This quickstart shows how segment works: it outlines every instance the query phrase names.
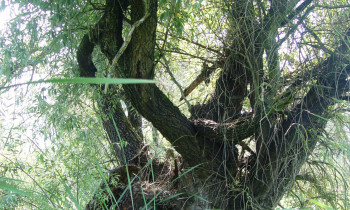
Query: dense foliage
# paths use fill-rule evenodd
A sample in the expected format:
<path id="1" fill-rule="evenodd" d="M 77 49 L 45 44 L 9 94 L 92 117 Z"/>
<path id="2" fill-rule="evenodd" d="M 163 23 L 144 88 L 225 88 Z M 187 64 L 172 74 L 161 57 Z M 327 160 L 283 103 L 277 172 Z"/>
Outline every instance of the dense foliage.
<path id="1" fill-rule="evenodd" d="M 284 1 L 274 0 L 202 0 L 198 1 L 180 0 L 92 0 L 18 1 L 1 1 L 1 17 L 8 18 L 8 23 L 1 28 L 0 53 L 0 208 L 8 209 L 107 208 L 117 208 L 198 209 L 202 208 L 217 209 L 319 208 L 348 209 L 350 205 L 348 198 L 350 147 L 349 140 L 350 4 L 347 0 L 288 0 Z M 110 80 L 110 78 L 133 78 L 150 80 Z"/>

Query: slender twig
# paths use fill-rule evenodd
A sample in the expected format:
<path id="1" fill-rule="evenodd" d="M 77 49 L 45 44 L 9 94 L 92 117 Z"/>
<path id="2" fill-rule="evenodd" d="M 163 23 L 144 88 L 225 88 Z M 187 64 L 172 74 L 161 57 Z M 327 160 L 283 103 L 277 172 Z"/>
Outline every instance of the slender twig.
<path id="1" fill-rule="evenodd" d="M 297 30 L 298 26 L 302 24 L 302 23 L 306 18 L 312 11 L 315 7 L 313 6 L 311 7 L 310 7 L 306 10 L 304 15 L 299 18 L 299 21 L 295 24 L 293 26 L 282 39 L 279 40 L 275 47 L 275 49 L 279 48 L 282 44 L 283 43 L 285 42 L 292 33 L 294 33 L 295 30 Z"/>
<path id="2" fill-rule="evenodd" d="M 44 196 L 49 200 L 53 207 L 57 206 L 56 205 L 50 198 L 46 192 L 44 188 L 42 188 L 40 184 L 29 174 L 22 168 L 22 166 L 17 167 L 25 174 L 40 188 L 43 193 Z M 2 153 L 1 156 L 2 156 L 6 159 L 15 164 L 16 163 L 4 155 Z"/>
<path id="3" fill-rule="evenodd" d="M 175 38 L 177 38 L 185 41 L 198 46 L 205 49 L 209 51 L 211 51 L 219 55 L 222 55 L 222 53 L 218 50 L 212 48 L 199 43 L 184 37 L 180 37 L 172 34 L 167 34 Z M 164 32 L 160 32 L 158 33 L 162 33 Z"/>
<path id="4" fill-rule="evenodd" d="M 350 6 L 350 4 L 342 5 L 334 5 L 336 6 L 325 5 L 315 4 L 315 8 L 316 7 L 327 9 L 334 9 L 349 8 Z"/>
<path id="5" fill-rule="evenodd" d="M 167 72 L 170 76 L 175 84 L 179 89 L 182 97 L 185 101 L 187 106 L 188 106 L 188 110 L 190 110 L 191 106 L 187 99 L 186 100 L 184 91 L 181 86 L 177 81 L 175 77 L 172 73 L 169 66 L 169 63 L 165 57 L 165 56 L 160 57 L 163 59 L 164 63 L 161 62 L 165 68 Z M 158 46 L 160 45 L 156 44 L 158 48 L 160 47 Z"/>
<path id="6" fill-rule="evenodd" d="M 190 54 L 191 53 L 177 51 L 175 50 L 163 50 L 166 52 L 175 53 L 184 55 L 199 59 L 205 61 L 205 62 L 215 64 L 215 61 L 212 61 L 202 57 Z"/>
<path id="7" fill-rule="evenodd" d="M 312 29 L 311 29 L 303 22 L 302 24 L 309 33 L 315 38 L 319 45 L 320 45 L 321 49 L 330 54 L 334 53 L 333 52 L 327 48 L 317 35 Z"/>

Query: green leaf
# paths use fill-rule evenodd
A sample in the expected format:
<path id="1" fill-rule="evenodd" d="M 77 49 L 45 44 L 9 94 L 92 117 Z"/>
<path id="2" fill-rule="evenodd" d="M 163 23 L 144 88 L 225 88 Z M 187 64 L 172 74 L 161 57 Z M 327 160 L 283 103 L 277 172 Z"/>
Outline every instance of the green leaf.
<path id="1" fill-rule="evenodd" d="M 40 154 L 39 158 L 42 163 L 44 163 L 44 158 L 42 154 Z"/>
<path id="2" fill-rule="evenodd" d="M 315 200 L 314 199 L 310 199 L 310 201 L 318 206 L 327 210 L 332 210 L 332 208 Z"/>
<path id="3" fill-rule="evenodd" d="M 32 193 L 26 192 L 19 189 L 16 186 L 10 185 L 2 181 L 0 181 L 0 189 L 7 190 L 12 192 L 16 194 L 28 197 L 32 197 L 33 195 Z"/>
<path id="4" fill-rule="evenodd" d="M 309 111 L 308 112 L 308 113 L 323 120 L 326 121 L 328 121 L 328 119 L 321 116 L 313 113 Z"/>
<path id="5" fill-rule="evenodd" d="M 46 83 L 61 83 L 80 84 L 134 84 L 153 83 L 157 83 L 153 80 L 139 79 L 116 78 L 89 78 L 78 77 L 74 78 L 62 78 L 64 79 L 57 78 L 45 80 L 42 80 L 30 82 L 27 84 Z"/>
<path id="6" fill-rule="evenodd" d="M 81 209 L 81 207 L 79 203 L 75 197 L 73 195 L 70 188 L 65 184 L 64 184 L 66 192 L 67 192 L 70 198 L 74 203 L 76 208 L 79 210 Z"/>
<path id="7" fill-rule="evenodd" d="M 145 84 L 156 83 L 156 81 L 152 80 L 143 79 L 139 79 L 119 78 L 99 78 L 78 77 L 74 78 L 57 78 L 45 80 L 30 81 L 25 83 L 21 83 L 13 85 L 2 87 L 0 87 L 0 90 L 14 87 L 22 85 L 32 84 L 47 83 L 57 83 L 78 84 Z"/>
<path id="8" fill-rule="evenodd" d="M 208 203 L 210 203 L 210 202 L 202 197 L 192 193 L 189 193 L 189 195 L 193 196 L 199 199 Z"/>
<path id="9" fill-rule="evenodd" d="M 185 193 L 179 193 L 168 197 L 158 203 L 160 204 L 167 201 L 179 196 Z"/>

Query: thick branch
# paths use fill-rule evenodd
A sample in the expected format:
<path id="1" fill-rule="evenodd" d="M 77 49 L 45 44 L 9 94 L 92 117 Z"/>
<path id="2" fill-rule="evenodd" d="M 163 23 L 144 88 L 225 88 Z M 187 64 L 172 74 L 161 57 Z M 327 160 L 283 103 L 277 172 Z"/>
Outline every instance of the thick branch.
<path id="1" fill-rule="evenodd" d="M 317 75 L 316 79 L 316 83 L 308 92 L 297 107 L 296 106 L 286 119 L 281 124 L 271 128 L 266 120 L 262 121 L 262 130 L 268 130 L 260 133 L 268 134 L 259 137 L 257 145 L 257 160 L 251 163 L 255 168 L 251 178 L 251 189 L 260 203 L 269 204 L 264 208 L 270 208 L 277 205 L 286 190 L 290 187 L 294 180 L 300 169 L 316 146 L 318 139 L 325 127 L 330 114 L 329 107 L 337 102 L 331 98 L 343 95 L 348 89 L 348 79 L 350 72 L 350 62 L 346 55 L 349 49 L 345 42 L 330 57 L 313 69 L 313 75 Z M 272 196 L 276 200 L 271 200 Z"/>
<path id="2" fill-rule="evenodd" d="M 304 2 L 297 7 L 294 11 L 289 14 L 286 20 L 285 20 L 281 23 L 281 27 L 285 26 L 287 23 L 291 21 L 307 7 L 311 4 L 313 0 L 305 0 Z"/>
<path id="3" fill-rule="evenodd" d="M 123 17 L 121 13 L 122 9 L 120 4 L 113 1 L 107 1 L 106 12 L 96 25 L 95 28 L 91 30 L 90 35 L 86 34 L 83 38 L 79 46 L 77 53 L 77 60 L 78 60 L 80 76 L 85 77 L 94 77 L 97 70 L 92 60 L 92 53 L 96 43 L 96 45 L 100 45 L 102 51 L 110 61 L 123 43 L 121 38 L 122 28 L 122 21 Z M 142 146 L 142 142 L 141 138 L 134 129 L 130 122 L 126 117 L 124 111 L 121 106 L 119 100 L 120 94 L 116 87 L 112 87 L 106 94 L 101 93 L 95 98 L 99 106 L 102 118 L 104 128 L 120 162 L 123 163 L 130 162 L 139 152 Z M 114 25 L 111 28 L 108 24 Z"/>
<path id="4" fill-rule="evenodd" d="M 265 24 L 263 31 L 267 32 L 271 30 L 271 28 L 273 29 L 281 27 L 283 22 L 288 21 L 287 19 L 287 15 L 294 13 L 293 9 L 298 2 L 297 0 L 282 1 L 278 0 L 275 0 L 271 1 L 271 6 L 269 10 L 267 15 L 265 16 L 263 21 Z"/>
<path id="5" fill-rule="evenodd" d="M 103 125 L 108 135 L 110 142 L 112 145 L 121 164 L 129 163 L 134 157 L 138 155 L 141 149 L 142 145 L 142 139 L 137 130 L 135 130 L 133 126 L 125 115 L 124 111 L 120 104 L 118 91 L 115 87 L 111 87 L 107 93 L 107 94 L 100 93 L 100 97 L 96 100 L 99 106 L 101 113 Z"/>
<path id="6" fill-rule="evenodd" d="M 213 121 L 204 119 L 196 119 L 193 121 L 196 129 L 198 133 L 196 134 L 199 136 L 208 138 L 213 141 L 219 142 L 228 141 L 235 143 L 233 144 L 237 144 L 241 141 L 253 135 L 256 128 L 258 127 L 258 123 L 252 121 L 252 114 L 249 118 L 240 118 L 230 123 L 217 123 Z"/>
<path id="7" fill-rule="evenodd" d="M 191 123 L 169 99 L 154 85 L 145 85 L 124 85 L 123 87 L 132 104 L 142 116 L 148 120 L 173 144 L 175 148 L 183 157 L 189 165 L 196 165 L 204 161 L 197 157 L 200 153 L 200 148 L 196 142 L 195 131 Z M 119 77 L 148 78 L 153 78 L 154 74 L 154 60 L 155 38 L 157 14 L 157 0 L 150 0 L 148 7 L 150 16 L 135 30 L 129 45 L 125 52 L 123 59 L 120 59 L 119 66 L 121 67 L 116 69 Z M 132 20 L 138 20 L 144 14 L 143 0 L 135 1 L 131 4 Z"/>
<path id="8" fill-rule="evenodd" d="M 226 123 L 231 122 L 240 116 L 243 105 L 243 101 L 248 97 L 248 87 L 250 84 L 250 92 L 254 91 L 253 83 L 259 88 L 258 80 L 262 67 L 262 50 L 260 41 L 257 37 L 261 27 L 258 23 L 256 19 L 252 18 L 253 14 L 251 12 L 253 8 L 253 4 L 249 1 L 240 0 L 228 5 L 231 9 L 229 21 L 233 29 L 228 31 L 229 35 L 227 35 L 229 43 L 223 54 L 225 62 L 223 62 L 223 67 L 219 77 L 216 82 L 215 92 L 210 99 L 204 104 L 193 106 L 191 112 L 193 118 L 203 118 L 212 120 L 216 122 Z"/>
<path id="9" fill-rule="evenodd" d="M 185 97 L 189 95 L 197 86 L 205 80 L 207 80 L 212 73 L 217 69 L 215 66 L 209 67 L 208 66 L 205 62 L 203 65 L 203 67 L 201 73 L 197 76 L 195 80 L 184 90 L 184 95 Z M 181 97 L 180 100 L 181 101 L 185 98 L 183 97 Z"/>
<path id="10" fill-rule="evenodd" d="M 82 40 L 77 51 L 77 58 L 79 66 L 79 70 L 80 76 L 85 77 L 95 77 L 95 73 L 98 71 L 92 61 L 91 55 L 93 51 L 95 45 L 89 40 L 89 37 L 86 33 L 82 39 Z"/>

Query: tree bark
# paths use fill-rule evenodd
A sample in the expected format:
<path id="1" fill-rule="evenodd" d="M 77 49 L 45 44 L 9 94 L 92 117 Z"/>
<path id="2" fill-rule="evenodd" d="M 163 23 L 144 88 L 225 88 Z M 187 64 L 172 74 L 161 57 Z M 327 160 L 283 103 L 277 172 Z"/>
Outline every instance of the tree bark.
<path id="1" fill-rule="evenodd" d="M 137 112 L 153 124 L 181 156 L 181 158 L 169 157 L 166 163 L 162 163 L 145 155 L 142 150 L 142 133 L 137 129 L 140 125 L 140 118 L 127 117 L 117 99 L 119 90 L 112 86 L 105 95 L 101 90 L 99 103 L 104 127 L 113 145 L 121 165 L 116 171 L 122 180 L 118 186 L 114 186 L 110 183 L 102 189 L 102 198 L 96 195 L 86 208 L 97 208 L 91 202 L 100 202 L 107 198 L 108 208 L 114 205 L 126 209 L 145 207 L 163 209 L 210 209 L 214 208 L 231 209 L 270 209 L 275 207 L 293 183 L 301 167 L 314 149 L 326 124 L 329 112 L 328 108 L 336 102 L 330 98 L 338 98 L 345 95 L 350 68 L 348 59 L 344 56 L 348 51 L 348 46 L 344 43 L 327 59 L 312 70 L 315 76 L 306 79 L 315 81 L 315 85 L 306 92 L 294 106 L 284 106 L 282 111 L 274 109 L 276 97 L 292 95 L 280 87 L 282 83 L 272 86 L 274 80 L 279 81 L 280 77 L 277 51 L 278 45 L 275 41 L 276 32 L 297 14 L 303 12 L 311 2 L 307 0 L 294 10 L 299 1 L 289 1 L 285 4 L 271 0 L 271 7 L 260 23 L 253 12 L 254 6 L 251 1 L 231 1 L 231 25 L 236 28 L 227 37 L 231 44 L 225 51 L 224 67 L 217 82 L 215 91 L 208 103 L 194 106 L 191 119 L 186 118 L 155 84 L 123 85 L 123 91 L 128 101 Z M 131 40 L 112 74 L 124 78 L 136 78 L 153 79 L 155 66 L 154 58 L 157 22 L 157 0 L 144 0 L 123 1 L 119 4 L 109 0 L 105 13 L 90 36 L 86 35 L 82 39 L 77 55 L 81 76 L 93 77 L 97 70 L 90 57 L 95 46 L 99 46 L 110 63 L 122 45 L 123 11 L 130 6 L 132 24 L 145 17 L 144 22 L 134 30 Z M 151 192 L 144 187 L 151 181 L 146 170 L 152 170 L 159 175 L 151 177 L 153 182 L 169 184 L 158 185 L 161 189 Z M 242 115 L 242 102 L 249 97 L 253 112 Z M 264 72 L 263 61 L 264 51 L 270 55 L 267 62 L 269 73 Z M 255 142 L 255 148 L 251 148 L 243 142 L 249 139 Z M 162 202 L 162 199 L 180 193 L 175 199 Z M 237 144 L 246 145 L 240 152 L 237 148 Z M 144 161 L 135 161 L 135 157 L 141 155 Z M 244 152 L 250 152 L 250 157 L 244 157 Z M 128 171 L 128 163 L 131 167 L 130 174 L 123 172 Z M 165 174 L 162 169 L 172 172 Z"/>

